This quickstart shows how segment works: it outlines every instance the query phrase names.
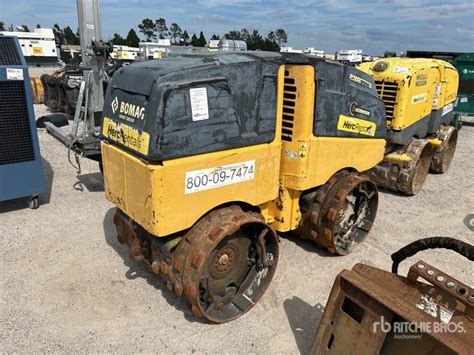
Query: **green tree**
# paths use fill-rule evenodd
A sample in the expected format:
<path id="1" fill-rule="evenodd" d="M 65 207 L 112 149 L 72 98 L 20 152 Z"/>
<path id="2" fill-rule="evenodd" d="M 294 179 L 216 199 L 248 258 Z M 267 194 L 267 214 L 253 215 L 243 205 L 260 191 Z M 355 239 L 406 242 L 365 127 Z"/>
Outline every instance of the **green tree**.
<path id="1" fill-rule="evenodd" d="M 114 45 L 126 45 L 125 40 L 122 36 L 117 33 L 114 33 L 111 42 Z"/>
<path id="2" fill-rule="evenodd" d="M 178 44 L 180 43 L 180 39 L 182 35 L 182 31 L 179 25 L 175 23 L 172 23 L 169 29 L 169 33 L 172 39 L 174 44 Z"/>
<path id="3" fill-rule="evenodd" d="M 213 34 L 211 38 L 211 40 L 220 40 L 220 36 L 215 34 Z"/>
<path id="4" fill-rule="evenodd" d="M 276 41 L 276 37 L 274 31 L 271 31 L 264 40 L 262 50 L 269 51 L 280 51 L 280 48 L 277 42 Z"/>
<path id="5" fill-rule="evenodd" d="M 72 30 L 69 26 L 68 26 L 64 28 L 64 39 L 67 44 L 72 45 L 78 45 L 80 44 L 80 40 L 78 37 Z"/>
<path id="6" fill-rule="evenodd" d="M 199 45 L 199 41 L 195 33 L 194 33 L 191 39 L 191 44 L 196 47 L 200 46 Z"/>
<path id="7" fill-rule="evenodd" d="M 130 29 L 125 40 L 125 44 L 128 46 L 133 47 L 139 47 L 140 38 L 137 35 L 134 29 Z"/>
<path id="8" fill-rule="evenodd" d="M 182 35 L 183 40 L 185 45 L 189 45 L 191 42 L 191 40 L 187 31 L 185 30 Z"/>
<path id="9" fill-rule="evenodd" d="M 264 42 L 263 38 L 259 32 L 256 29 L 252 31 L 252 34 L 250 34 L 246 42 L 247 42 L 247 48 L 250 50 L 258 50 L 256 49 L 262 50 L 264 46 Z"/>
<path id="10" fill-rule="evenodd" d="M 168 34 L 168 28 L 166 24 L 166 20 L 163 18 L 159 18 L 159 19 L 155 21 L 155 27 L 160 39 L 165 39 Z"/>
<path id="11" fill-rule="evenodd" d="M 31 32 L 28 27 L 28 26 L 24 24 L 20 26 L 23 28 L 24 32 Z"/>
<path id="12" fill-rule="evenodd" d="M 143 22 L 138 25 L 138 27 L 140 32 L 145 36 L 147 41 L 149 41 L 152 39 L 156 39 L 156 24 L 151 19 L 147 18 L 146 18 L 141 21 Z"/>
<path id="13" fill-rule="evenodd" d="M 36 27 L 37 29 L 42 28 L 40 24 L 37 24 Z"/>
<path id="14" fill-rule="evenodd" d="M 240 32 L 241 41 L 242 40 L 246 42 L 248 42 L 250 40 L 251 36 L 248 30 L 244 28 L 244 30 L 243 28 Z"/>
<path id="15" fill-rule="evenodd" d="M 8 28 L 7 27 L 3 21 L 0 21 L 0 31 L 4 31 L 4 28 Z"/>
<path id="16" fill-rule="evenodd" d="M 203 31 L 201 31 L 198 39 L 198 45 L 199 47 L 203 47 L 206 46 L 207 42 L 203 33 Z"/>
<path id="17" fill-rule="evenodd" d="M 274 31 L 272 31 L 268 33 L 267 38 L 269 40 L 273 42 L 276 42 L 276 36 Z"/>
<path id="18" fill-rule="evenodd" d="M 231 40 L 241 40 L 246 42 L 248 50 L 280 51 L 280 46 L 278 42 L 285 43 L 287 42 L 287 35 L 285 31 L 281 29 L 269 32 L 265 39 L 255 28 L 251 33 L 246 29 L 244 28 L 239 31 L 233 30 L 225 34 L 224 38 Z M 219 39 L 218 36 L 213 35 L 212 39 Z"/>
<path id="19" fill-rule="evenodd" d="M 264 45 L 262 49 L 266 51 L 274 51 L 279 52 L 280 50 L 280 48 L 276 42 L 269 39 L 270 38 L 265 38 L 264 43 Z"/>
<path id="20" fill-rule="evenodd" d="M 242 40 L 242 36 L 241 31 L 233 30 L 224 35 L 225 40 L 226 39 L 233 40 Z"/>
<path id="21" fill-rule="evenodd" d="M 283 29 L 277 29 L 275 32 L 275 39 L 279 46 L 280 47 L 282 47 L 282 45 L 287 43 L 288 39 L 288 36 L 285 30 Z"/>

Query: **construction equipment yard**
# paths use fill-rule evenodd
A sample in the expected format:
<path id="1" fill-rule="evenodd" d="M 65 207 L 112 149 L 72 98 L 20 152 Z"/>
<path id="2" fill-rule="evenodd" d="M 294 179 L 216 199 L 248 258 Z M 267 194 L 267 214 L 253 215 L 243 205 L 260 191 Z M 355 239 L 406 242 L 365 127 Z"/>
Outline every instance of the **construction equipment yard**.
<path id="1" fill-rule="evenodd" d="M 0 353 L 119 353 L 358 354 L 471 354 L 474 347 L 474 96 L 474 46 L 470 40 L 474 4 L 402 3 L 398 1 L 322 2 L 307 4 L 251 2 L 246 3 L 186 1 L 159 5 L 146 2 L 79 0 L 60 5 L 46 1 L 28 6 L 0 1 L 0 176 Z"/>
<path id="2" fill-rule="evenodd" d="M 170 292 L 161 278 L 149 272 L 146 264 L 130 261 L 127 246 L 118 243 L 112 219 L 116 207 L 104 198 L 103 177 L 96 162 L 82 159 L 82 171 L 79 175 L 68 163 L 64 146 L 43 130 L 38 131 L 47 193 L 40 196 L 41 209 L 36 210 L 24 209 L 24 200 L 0 204 L 0 274 L 0 352 L 119 352 L 280 353 L 306 353 L 310 347 L 335 277 L 343 269 L 349 269 L 358 262 L 389 270 L 391 263 L 390 255 L 401 247 L 420 238 L 435 236 L 450 236 L 472 244 L 474 240 L 474 231 L 466 226 L 466 216 L 474 213 L 473 155 L 474 126 L 465 124 L 460 131 L 456 153 L 450 170 L 443 175 L 429 174 L 423 189 L 417 195 L 409 197 L 383 190 L 380 194 L 379 209 L 372 231 L 365 242 L 345 257 L 337 257 L 322 249 L 317 249 L 313 242 L 290 236 L 281 237 L 279 266 L 267 291 L 252 311 L 232 322 L 216 326 L 194 316 L 183 299 Z M 474 273 L 474 266 L 466 259 L 455 257 L 451 251 L 437 250 L 415 256 L 403 264 L 400 273 L 405 276 L 409 265 L 421 258 L 468 285 Z M 35 105 L 36 118 L 47 113 L 44 105 Z"/>

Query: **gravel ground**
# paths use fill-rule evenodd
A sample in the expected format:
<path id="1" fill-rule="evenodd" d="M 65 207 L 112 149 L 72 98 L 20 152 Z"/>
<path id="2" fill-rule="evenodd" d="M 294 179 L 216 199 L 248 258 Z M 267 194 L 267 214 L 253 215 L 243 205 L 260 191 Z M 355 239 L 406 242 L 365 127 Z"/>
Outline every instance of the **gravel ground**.
<path id="1" fill-rule="evenodd" d="M 417 196 L 407 197 L 382 191 L 376 225 L 367 240 L 350 256 L 334 257 L 315 248 L 311 243 L 292 238 L 282 238 L 280 259 L 274 280 L 263 298 L 248 314 L 233 322 L 221 325 L 209 325 L 192 316 L 181 299 L 168 292 L 162 280 L 149 273 L 144 265 L 130 262 L 125 247 L 117 242 L 112 221 L 114 206 L 105 200 L 102 180 L 96 163 L 84 160 L 82 174 L 78 175 L 68 163 L 66 149 L 42 130 L 39 134 L 48 191 L 41 198 L 42 207 L 35 211 L 25 208 L 25 201 L 16 201 L 0 204 L 0 352 L 174 352 L 305 353 L 309 348 L 335 277 L 343 268 L 350 269 L 355 263 L 362 262 L 389 270 L 391 253 L 417 238 L 440 235 L 452 236 L 474 244 L 474 234 L 463 223 L 464 216 L 474 212 L 473 156 L 474 126 L 465 126 L 460 132 L 457 152 L 448 174 L 429 176 L 422 191 Z M 447 251 L 431 251 L 420 257 L 472 286 L 473 266 L 461 257 Z M 402 264 L 401 272 L 405 274 L 409 266 L 418 260 L 418 255 Z M 41 106 L 36 106 L 37 116 L 45 109 Z"/>

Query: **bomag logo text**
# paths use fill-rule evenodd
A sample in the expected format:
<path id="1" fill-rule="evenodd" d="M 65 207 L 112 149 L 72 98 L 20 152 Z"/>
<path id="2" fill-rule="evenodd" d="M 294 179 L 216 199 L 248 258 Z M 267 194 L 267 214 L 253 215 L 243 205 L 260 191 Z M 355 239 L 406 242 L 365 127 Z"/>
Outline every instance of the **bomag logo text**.
<path id="1" fill-rule="evenodd" d="M 350 80 L 355 82 L 359 84 L 368 88 L 372 88 L 372 84 L 368 81 L 360 77 L 353 74 L 350 74 L 349 77 Z"/>
<path id="2" fill-rule="evenodd" d="M 125 102 L 122 101 L 120 104 L 120 108 L 119 113 L 134 118 L 143 120 L 144 118 L 145 108 L 141 106 L 132 104 Z"/>

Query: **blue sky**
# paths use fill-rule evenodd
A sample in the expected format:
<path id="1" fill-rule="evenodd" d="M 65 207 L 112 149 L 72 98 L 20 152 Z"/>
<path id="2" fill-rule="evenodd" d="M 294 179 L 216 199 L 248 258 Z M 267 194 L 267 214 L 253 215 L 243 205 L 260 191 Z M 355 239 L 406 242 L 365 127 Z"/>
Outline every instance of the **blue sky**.
<path id="1" fill-rule="evenodd" d="M 289 45 L 295 48 L 314 47 L 331 53 L 339 49 L 362 49 L 369 54 L 379 54 L 387 50 L 403 51 L 409 49 L 455 51 L 474 51 L 474 0 L 456 0 L 450 1 L 428 0 L 322 0 L 318 1 L 304 0 L 199 0 L 186 1 L 182 0 L 159 1 L 142 0 L 100 0 L 104 39 L 108 39 L 115 32 L 125 35 L 132 26 L 138 31 L 137 26 L 144 17 L 155 19 L 163 16 L 169 25 L 173 22 L 177 22 L 183 30 L 187 29 L 191 33 L 203 30 L 207 38 L 214 33 L 221 35 L 233 29 L 256 29 L 265 34 L 276 28 L 284 28 L 289 34 Z M 26 24 L 33 28 L 38 22 L 46 28 L 57 22 L 62 26 L 70 25 L 77 29 L 76 0 L 0 0 L 0 21 L 15 25 Z"/>

